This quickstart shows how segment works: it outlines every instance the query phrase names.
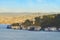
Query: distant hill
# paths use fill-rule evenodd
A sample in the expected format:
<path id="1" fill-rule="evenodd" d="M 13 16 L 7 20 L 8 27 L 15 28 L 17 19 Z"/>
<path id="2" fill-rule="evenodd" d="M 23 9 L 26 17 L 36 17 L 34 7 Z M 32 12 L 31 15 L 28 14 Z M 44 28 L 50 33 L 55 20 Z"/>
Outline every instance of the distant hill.
<path id="1" fill-rule="evenodd" d="M 52 13 L 28 13 L 24 12 L 26 13 L 0 13 L 0 16 L 17 16 L 28 15 L 45 15 L 54 14 Z"/>
<path id="2" fill-rule="evenodd" d="M 33 20 L 36 16 L 49 15 L 51 14 L 45 13 L 0 13 L 0 24 L 9 24 L 18 22 L 20 22 L 18 23 L 23 22 L 27 19 Z"/>

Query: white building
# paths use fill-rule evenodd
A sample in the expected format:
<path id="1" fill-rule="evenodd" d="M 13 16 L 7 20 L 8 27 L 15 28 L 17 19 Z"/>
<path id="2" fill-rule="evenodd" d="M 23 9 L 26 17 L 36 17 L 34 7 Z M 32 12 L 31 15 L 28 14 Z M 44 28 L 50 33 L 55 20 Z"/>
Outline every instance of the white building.
<path id="1" fill-rule="evenodd" d="M 55 27 L 48 27 L 43 30 L 47 31 L 57 31 L 57 28 Z"/>
<path id="2" fill-rule="evenodd" d="M 57 31 L 57 28 L 55 27 L 50 27 L 49 30 L 52 31 Z"/>
<path id="3" fill-rule="evenodd" d="M 28 30 L 32 28 L 35 28 L 32 30 L 38 31 L 42 28 L 39 26 L 28 26 L 27 30 L 28 28 Z"/>

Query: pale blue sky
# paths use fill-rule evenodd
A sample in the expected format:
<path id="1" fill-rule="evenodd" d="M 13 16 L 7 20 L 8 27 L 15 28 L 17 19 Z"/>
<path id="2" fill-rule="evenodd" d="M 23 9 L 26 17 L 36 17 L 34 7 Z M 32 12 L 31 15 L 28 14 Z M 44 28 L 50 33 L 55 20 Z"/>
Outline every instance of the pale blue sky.
<path id="1" fill-rule="evenodd" d="M 60 12 L 60 0 L 0 0 L 0 12 Z"/>

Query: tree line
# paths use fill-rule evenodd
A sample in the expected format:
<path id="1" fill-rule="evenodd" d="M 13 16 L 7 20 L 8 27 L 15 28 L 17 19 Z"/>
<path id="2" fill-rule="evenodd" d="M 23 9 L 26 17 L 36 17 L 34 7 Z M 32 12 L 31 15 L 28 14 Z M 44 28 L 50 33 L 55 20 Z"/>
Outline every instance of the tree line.
<path id="1" fill-rule="evenodd" d="M 40 18 L 42 17 L 40 16 L 34 18 L 35 20 L 33 25 L 33 21 L 28 20 L 30 19 L 25 20 L 25 22 L 23 23 L 21 23 L 27 27 L 28 26 L 36 25 L 34 26 L 41 26 L 42 29 L 46 27 L 52 27 L 53 26 L 59 28 L 60 26 L 60 14 L 53 14 L 51 15 L 47 15 L 41 16 L 44 18 Z"/>
<path id="2" fill-rule="evenodd" d="M 52 14 L 52 15 L 43 15 L 41 19 L 41 16 L 39 16 L 34 18 L 34 21 L 33 20 L 26 19 L 25 22 L 21 23 L 21 25 L 24 25 L 24 27 L 28 27 L 28 26 L 36 26 L 37 27 L 37 26 L 40 26 L 41 27 L 41 29 L 44 29 L 45 27 L 53 27 L 53 26 L 57 28 L 60 28 L 60 14 Z M 18 23 L 14 23 L 12 25 L 14 26 L 14 25 L 19 25 Z M 35 22 L 33 23 L 33 22 Z"/>

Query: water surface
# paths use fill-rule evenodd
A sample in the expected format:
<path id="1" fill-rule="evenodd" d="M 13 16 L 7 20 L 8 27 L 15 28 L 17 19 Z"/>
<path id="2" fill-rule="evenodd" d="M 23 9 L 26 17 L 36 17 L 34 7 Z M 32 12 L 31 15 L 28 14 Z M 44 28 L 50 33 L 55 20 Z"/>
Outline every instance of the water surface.
<path id="1" fill-rule="evenodd" d="M 0 40 L 60 40 L 60 32 L 50 32 L 38 31 L 33 31 L 21 30 L 16 30 L 10 29 L 6 29 L 6 25 L 0 25 Z"/>

